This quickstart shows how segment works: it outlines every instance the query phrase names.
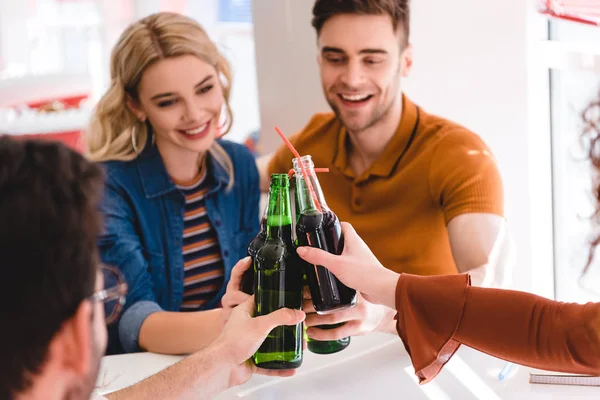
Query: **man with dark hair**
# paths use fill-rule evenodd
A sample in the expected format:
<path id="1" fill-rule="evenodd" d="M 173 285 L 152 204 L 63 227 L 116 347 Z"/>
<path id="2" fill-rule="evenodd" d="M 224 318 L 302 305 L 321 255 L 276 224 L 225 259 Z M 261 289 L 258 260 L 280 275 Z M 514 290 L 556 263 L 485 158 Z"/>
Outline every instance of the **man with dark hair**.
<path id="1" fill-rule="evenodd" d="M 319 175 L 327 203 L 342 221 L 350 221 L 384 266 L 395 271 L 424 275 L 471 274 L 474 284 L 498 287 L 504 283 L 504 271 L 493 262 L 497 245 L 505 234 L 502 182 L 495 160 L 485 143 L 475 134 L 455 123 L 428 113 L 408 99 L 401 91 L 401 79 L 408 76 L 413 62 L 410 34 L 410 5 L 408 0 L 317 0 L 314 5 L 312 23 L 317 32 L 318 58 L 323 92 L 334 113 L 315 114 L 306 127 L 289 138 L 300 154 L 311 154 L 316 167 L 327 167 L 331 172 Z M 353 309 L 330 315 L 311 314 L 307 317 L 308 335 L 316 340 L 333 340 L 374 330 L 394 332 L 394 311 L 359 298 L 359 303 Z M 269 174 L 289 170 L 293 154 L 283 145 L 276 153 L 261 158 L 258 162 L 261 178 L 261 190 L 267 190 Z M 319 329 L 314 326 L 347 322 L 336 329 Z M 304 311 L 313 312 L 308 301 Z"/>
<path id="2" fill-rule="evenodd" d="M 315 29 L 318 37 L 320 36 L 321 30 L 326 21 L 333 16 L 343 14 L 368 15 L 389 15 L 392 23 L 392 27 L 394 31 L 401 30 L 400 42 L 403 48 L 409 46 L 410 26 L 410 4 L 409 0 L 357 0 L 347 1 L 341 0 L 335 1 L 321 0 L 323 1 L 316 1 L 313 8 L 313 14 L 312 25 Z"/>
<path id="3" fill-rule="evenodd" d="M 0 250 L 5 288 L 0 291 L 0 314 L 4 320 L 0 348 L 0 399 L 89 399 L 95 384 L 100 363 L 107 341 L 106 323 L 115 319 L 126 295 L 126 286 L 116 269 L 99 265 L 96 240 L 102 226 L 97 208 L 103 188 L 103 174 L 99 167 L 87 161 L 80 155 L 62 145 L 45 142 L 17 141 L 0 136 Z M 132 398 L 177 398 L 195 391 L 209 398 L 228 387 L 246 381 L 255 370 L 246 360 L 256 351 L 268 333 L 276 326 L 295 324 L 303 319 L 303 312 L 284 309 L 263 317 L 250 318 L 254 302 L 250 300 L 234 309 L 221 335 L 212 345 L 139 384 L 109 395 L 109 399 Z M 287 371 L 270 373 L 290 376 L 293 372 Z M 248 264 L 248 259 L 238 264 Z"/>

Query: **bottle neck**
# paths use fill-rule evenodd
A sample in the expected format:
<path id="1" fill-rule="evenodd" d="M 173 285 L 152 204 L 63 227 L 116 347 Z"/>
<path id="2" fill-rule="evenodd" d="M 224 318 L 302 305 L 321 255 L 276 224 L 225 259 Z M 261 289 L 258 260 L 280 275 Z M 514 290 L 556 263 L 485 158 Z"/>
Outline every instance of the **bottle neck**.
<path id="1" fill-rule="evenodd" d="M 272 184 L 269 193 L 269 201 L 266 222 L 266 228 L 267 238 L 274 238 L 279 237 L 284 239 L 284 228 L 289 226 L 291 231 L 292 218 L 290 198 L 289 183 L 285 185 Z"/>
<path id="2" fill-rule="evenodd" d="M 322 211 L 329 210 L 319 182 L 313 167 L 309 168 L 306 168 L 306 174 L 314 191 L 316 200 L 311 194 L 304 175 L 301 171 L 296 171 L 295 175 L 296 183 L 296 199 L 298 207 L 297 213 L 302 214 L 306 214 L 307 212 L 314 213 L 319 209 L 315 203 L 315 200 L 318 201 L 321 207 Z"/>

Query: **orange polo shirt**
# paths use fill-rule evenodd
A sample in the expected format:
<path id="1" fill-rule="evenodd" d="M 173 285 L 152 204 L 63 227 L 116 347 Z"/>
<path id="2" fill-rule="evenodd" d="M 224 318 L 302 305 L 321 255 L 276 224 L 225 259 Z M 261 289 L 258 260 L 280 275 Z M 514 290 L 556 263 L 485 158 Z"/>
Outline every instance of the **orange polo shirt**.
<path id="1" fill-rule="evenodd" d="M 328 206 L 343 220 L 350 222 L 384 266 L 397 272 L 425 275 L 456 274 L 458 271 L 452 255 L 446 225 L 456 216 L 466 213 L 489 213 L 503 216 L 503 189 L 500 175 L 494 158 L 487 146 L 478 136 L 458 124 L 427 113 L 404 96 L 402 118 L 397 130 L 377 160 L 358 177 L 348 163 L 348 150 L 349 140 L 347 132 L 333 113 L 316 114 L 302 131 L 291 136 L 290 140 L 301 155 L 311 155 L 316 167 L 330 168 L 330 172 L 318 175 Z M 269 165 L 269 173 L 283 173 L 291 169 L 293 154 L 283 145 L 274 155 Z M 406 148 L 412 135 L 414 140 Z"/>

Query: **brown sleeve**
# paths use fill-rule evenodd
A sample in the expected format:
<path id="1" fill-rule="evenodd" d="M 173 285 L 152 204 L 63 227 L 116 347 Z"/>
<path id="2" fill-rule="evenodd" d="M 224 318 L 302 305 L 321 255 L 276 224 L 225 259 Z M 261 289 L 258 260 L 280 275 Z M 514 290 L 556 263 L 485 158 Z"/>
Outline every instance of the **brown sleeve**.
<path id="1" fill-rule="evenodd" d="M 483 141 L 476 135 L 466 130 L 456 130 L 443 137 L 435 148 L 429 172 L 429 179 L 431 195 L 434 200 L 441 205 L 447 225 L 455 216 L 467 213 L 486 213 L 504 216 L 504 201 L 502 180 L 494 157 Z"/>
<path id="2" fill-rule="evenodd" d="M 418 276 L 402 273 L 397 284 L 396 298 L 397 318 L 397 330 L 412 361 L 415 372 L 422 384 L 435 377 L 444 365 L 461 345 L 453 338 L 460 322 L 467 291 L 470 285 L 469 275 L 436 276 Z"/>
<path id="3" fill-rule="evenodd" d="M 572 373 L 600 375 L 600 303 L 577 304 L 556 302 L 528 293 L 496 289 L 471 287 L 467 275 L 425 277 L 402 274 L 397 284 L 396 303 L 398 314 L 397 329 L 412 360 L 416 372 L 421 384 L 433 379 L 458 348 L 462 344 L 499 358 L 536 368 Z"/>

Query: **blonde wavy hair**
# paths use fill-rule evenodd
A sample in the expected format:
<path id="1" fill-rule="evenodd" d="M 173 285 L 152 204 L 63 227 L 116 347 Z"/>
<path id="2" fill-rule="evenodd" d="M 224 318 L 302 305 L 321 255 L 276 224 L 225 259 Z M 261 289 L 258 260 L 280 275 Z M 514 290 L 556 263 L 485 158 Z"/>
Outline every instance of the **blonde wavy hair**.
<path id="1" fill-rule="evenodd" d="M 126 104 L 128 96 L 137 101 L 138 87 L 144 71 L 151 65 L 159 60 L 186 55 L 193 55 L 215 67 L 223 90 L 226 121 L 220 132 L 224 134 L 230 130 L 233 119 L 229 101 L 231 90 L 232 75 L 229 63 L 220 53 L 205 31 L 196 21 L 183 15 L 171 13 L 157 13 L 144 18 L 130 25 L 121 35 L 111 54 L 110 67 L 110 86 L 95 107 L 86 136 L 86 141 L 89 158 L 94 161 L 105 161 L 112 160 L 127 161 L 135 159 L 146 144 L 149 135 L 146 123 L 139 120 Z M 229 188 L 233 185 L 234 177 L 233 164 L 227 152 L 215 141 L 208 152 L 229 174 Z"/>

